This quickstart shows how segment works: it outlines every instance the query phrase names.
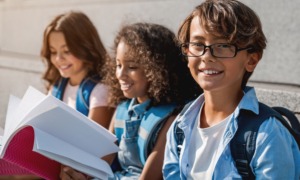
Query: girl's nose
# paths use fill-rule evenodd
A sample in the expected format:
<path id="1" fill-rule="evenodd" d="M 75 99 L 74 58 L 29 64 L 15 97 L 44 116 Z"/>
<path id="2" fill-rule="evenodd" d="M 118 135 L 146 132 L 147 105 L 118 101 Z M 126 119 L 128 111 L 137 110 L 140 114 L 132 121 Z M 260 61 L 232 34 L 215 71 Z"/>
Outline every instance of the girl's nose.
<path id="1" fill-rule="evenodd" d="M 119 79 L 126 77 L 126 70 L 123 68 L 117 68 L 116 73 L 116 77 Z"/>
<path id="2" fill-rule="evenodd" d="M 58 61 L 65 59 L 64 58 L 63 53 L 59 53 L 59 51 L 56 55 L 55 59 Z"/>

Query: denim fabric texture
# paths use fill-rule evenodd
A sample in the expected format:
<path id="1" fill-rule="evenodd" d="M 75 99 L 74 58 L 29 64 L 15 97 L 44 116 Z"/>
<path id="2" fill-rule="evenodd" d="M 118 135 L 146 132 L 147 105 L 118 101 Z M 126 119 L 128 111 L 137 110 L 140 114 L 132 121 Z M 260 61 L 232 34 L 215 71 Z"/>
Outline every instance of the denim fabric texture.
<path id="1" fill-rule="evenodd" d="M 137 138 L 138 140 L 138 132 L 142 118 L 148 107 L 150 103 L 150 100 L 146 101 L 145 102 L 141 104 L 137 104 L 135 99 L 132 99 L 128 109 L 128 112 L 123 112 L 129 114 L 130 119 L 126 120 L 125 123 L 125 127 L 119 146 L 120 150 L 118 153 L 118 158 L 121 166 L 124 170 L 120 172 L 117 172 L 113 175 L 115 175 L 114 179 L 127 180 L 133 180 L 138 179 L 142 171 L 143 167 L 143 165 L 141 161 L 139 156 Z"/>
<path id="2" fill-rule="evenodd" d="M 256 144 L 256 150 L 250 164 L 251 168 L 257 179 L 278 179 L 300 180 L 300 152 L 297 144 L 295 140 L 285 127 L 277 120 L 275 118 L 269 117 L 261 126 L 258 133 Z M 191 169 L 188 159 L 189 145 L 194 142 L 190 142 L 192 129 L 194 125 L 201 106 L 204 102 L 204 98 L 203 94 L 196 99 L 186 111 L 185 113 L 177 117 L 175 121 L 180 121 L 179 122 L 178 126 L 183 130 L 185 137 L 182 147 L 180 157 L 178 157 L 177 148 L 177 143 L 174 134 L 174 128 L 175 122 L 171 126 L 167 134 L 167 140 L 163 170 L 164 179 L 176 180 L 177 179 L 185 180 Z M 259 114 L 258 100 L 256 96 L 254 88 L 250 87 L 245 87 L 244 96 L 236 108 L 232 115 L 221 140 L 222 152 L 214 170 L 212 180 L 227 179 L 242 179 L 238 173 L 231 155 L 230 146 L 230 142 L 238 128 L 237 123 L 237 118 L 241 109 L 244 109 L 252 111 L 257 114 Z"/>

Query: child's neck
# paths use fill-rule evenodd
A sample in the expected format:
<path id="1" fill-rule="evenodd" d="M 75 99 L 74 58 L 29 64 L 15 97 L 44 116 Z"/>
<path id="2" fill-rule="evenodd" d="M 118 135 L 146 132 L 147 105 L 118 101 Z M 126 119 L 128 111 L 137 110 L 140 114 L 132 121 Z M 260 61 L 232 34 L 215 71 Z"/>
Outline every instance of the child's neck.
<path id="1" fill-rule="evenodd" d="M 243 94 L 242 90 L 240 90 L 235 92 L 231 91 L 225 95 L 221 94 L 206 92 L 204 94 L 205 99 L 205 103 L 202 109 L 201 116 L 200 121 L 201 119 L 200 126 L 202 128 L 204 128 L 213 126 L 217 124 L 233 113 L 243 96 Z"/>
<path id="2" fill-rule="evenodd" d="M 83 71 L 79 73 L 78 74 L 71 77 L 69 77 L 69 81 L 70 85 L 75 86 L 79 85 L 82 81 L 87 75 L 87 72 L 85 71 Z"/>

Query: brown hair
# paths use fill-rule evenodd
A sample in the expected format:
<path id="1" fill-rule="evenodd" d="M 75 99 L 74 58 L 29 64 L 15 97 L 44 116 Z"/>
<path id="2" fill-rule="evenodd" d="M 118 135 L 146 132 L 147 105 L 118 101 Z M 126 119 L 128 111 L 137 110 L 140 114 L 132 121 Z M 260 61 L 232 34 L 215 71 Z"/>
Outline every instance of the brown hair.
<path id="1" fill-rule="evenodd" d="M 88 69 L 88 76 L 92 76 L 98 74 L 103 77 L 102 71 L 102 67 L 105 63 L 105 61 L 109 58 L 107 53 L 102 43 L 98 33 L 95 27 L 88 17 L 84 13 L 71 11 L 67 13 L 61 14 L 55 17 L 46 28 L 44 32 L 42 49 L 41 50 L 41 55 L 47 66 L 46 72 L 44 73 L 43 78 L 48 82 L 47 89 L 60 79 L 61 77 L 59 72 L 51 62 L 50 57 L 49 38 L 50 32 L 62 32 L 65 37 L 66 43 L 70 52 L 76 57 L 84 62 Z"/>
<path id="2" fill-rule="evenodd" d="M 114 41 L 114 45 L 113 49 L 115 54 L 119 42 L 122 41 L 129 47 L 129 51 L 127 55 L 134 58 L 143 68 L 146 76 L 149 82 L 148 95 L 151 98 L 154 105 L 158 104 L 174 102 L 183 104 L 199 95 L 202 92 L 197 84 L 192 77 L 187 66 L 187 62 L 181 60 L 180 50 L 177 44 L 176 38 L 174 33 L 165 27 L 160 25 L 147 23 L 135 23 L 137 24 L 128 25 L 122 28 L 117 35 Z M 114 60 L 108 63 L 107 71 L 106 82 L 110 87 L 110 103 L 116 105 L 122 101 L 127 99 L 123 94 L 115 74 L 116 66 L 116 61 Z"/>
<path id="3" fill-rule="evenodd" d="M 180 27 L 178 33 L 178 38 L 181 43 L 189 42 L 190 38 L 190 26 L 192 21 L 194 17 L 199 17 L 200 24 L 207 32 L 213 34 L 214 36 L 221 37 L 227 39 L 228 43 L 234 44 L 243 47 L 253 47 L 247 52 L 251 53 L 256 52 L 260 54 L 260 57 L 262 57 L 263 51 L 266 47 L 266 38 L 262 30 L 262 26 L 259 18 L 254 11 L 244 4 L 238 1 L 234 0 L 207 0 L 195 8 L 193 12 L 187 17 Z M 246 72 L 244 76 L 242 84 L 242 89 L 245 86 L 252 73 L 253 72 Z"/>

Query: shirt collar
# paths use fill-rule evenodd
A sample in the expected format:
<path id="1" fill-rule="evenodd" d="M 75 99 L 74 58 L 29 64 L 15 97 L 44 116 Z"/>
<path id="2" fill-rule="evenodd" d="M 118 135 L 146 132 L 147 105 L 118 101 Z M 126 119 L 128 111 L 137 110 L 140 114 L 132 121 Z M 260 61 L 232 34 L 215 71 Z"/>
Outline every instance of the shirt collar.
<path id="1" fill-rule="evenodd" d="M 131 115 L 138 116 L 142 115 L 145 111 L 147 111 L 148 108 L 150 104 L 151 100 L 149 99 L 144 102 L 140 104 L 138 103 L 136 98 L 133 98 L 130 103 L 128 110 L 128 114 Z"/>
<path id="2" fill-rule="evenodd" d="M 257 114 L 259 113 L 259 105 L 257 97 L 255 91 L 253 87 L 248 87 L 247 85 L 244 90 L 244 95 L 239 104 L 236 110 L 236 111 L 240 111 L 241 109 L 248 110 L 249 110 Z"/>
<path id="3" fill-rule="evenodd" d="M 241 109 L 243 109 L 252 111 L 256 114 L 260 113 L 259 112 L 259 106 L 255 91 L 253 87 L 245 87 L 244 91 L 244 95 L 234 112 L 234 116 L 236 117 L 238 116 Z M 177 117 L 177 121 L 181 121 L 180 126 L 180 127 L 184 127 L 194 122 L 189 119 L 194 119 L 195 114 L 199 113 L 199 108 L 204 101 L 204 94 L 201 94 L 195 101 L 191 103 L 190 107 L 187 108 L 186 112 L 182 115 Z"/>

